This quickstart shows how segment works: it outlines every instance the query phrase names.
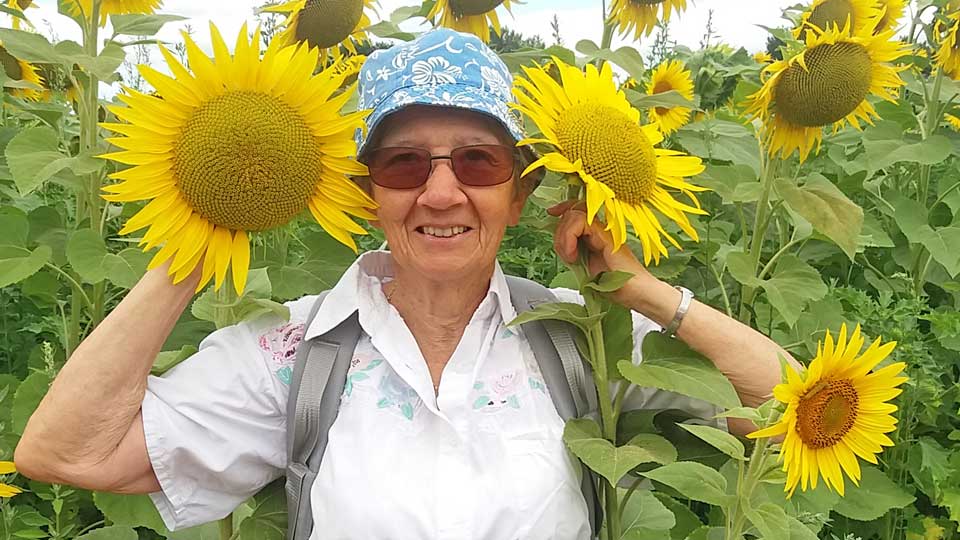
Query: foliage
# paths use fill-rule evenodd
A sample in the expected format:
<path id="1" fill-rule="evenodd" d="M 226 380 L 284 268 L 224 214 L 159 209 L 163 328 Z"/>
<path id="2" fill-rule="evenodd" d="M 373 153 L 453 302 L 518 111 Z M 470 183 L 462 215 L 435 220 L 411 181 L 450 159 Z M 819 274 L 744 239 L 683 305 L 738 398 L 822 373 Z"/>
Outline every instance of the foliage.
<path id="1" fill-rule="evenodd" d="M 907 85 L 898 101 L 875 104 L 882 119 L 860 131 L 848 129 L 826 136 L 821 151 L 804 162 L 771 162 L 762 151 L 757 126 L 744 119 L 742 102 L 760 86 L 760 67 L 746 51 L 707 39 L 699 51 L 673 45 L 667 25 L 660 25 L 651 59 L 682 59 L 695 74 L 698 116 L 665 142 L 668 147 L 702 157 L 708 169 L 694 180 L 712 191 L 699 197 L 709 215 L 694 223 L 702 242 L 686 244 L 650 270 L 662 279 L 691 288 L 701 300 L 765 332 L 800 360 L 812 359 L 825 330 L 860 322 L 866 336 L 898 341 L 894 360 L 907 362 L 909 379 L 900 398 L 895 445 L 843 498 L 819 488 L 784 499 L 779 469 L 759 467 L 770 448 L 690 423 L 681 411 L 607 411 L 599 421 L 581 419 L 568 425 L 565 437 L 572 452 L 604 477 L 608 501 L 619 501 L 618 538 L 715 538 L 736 527 L 750 538 L 815 538 L 946 539 L 960 536 L 960 197 L 960 136 L 943 121 L 944 113 L 954 112 L 960 86 L 931 65 L 934 12 L 946 2 L 918 0 L 908 27 L 917 52 L 905 60 Z M 113 165 L 93 157 L 110 149 L 96 122 L 114 120 L 108 101 L 87 90 L 73 102 L 64 95 L 67 88 L 96 89 L 100 81 L 117 81 L 126 52 L 142 46 L 175 17 L 129 15 L 112 18 L 112 36 L 79 19 L 87 38 L 81 43 L 48 39 L 40 34 L 1 29 L 0 39 L 12 54 L 47 66 L 55 91 L 49 101 L 32 102 L 4 92 L 0 151 L 0 460 L 9 460 L 23 427 L 66 358 L 141 277 L 150 258 L 116 233 L 137 208 L 106 204 L 98 194 Z M 179 322 L 153 369 L 158 375 L 184 359 L 216 327 L 265 311 L 283 313 L 282 302 L 330 287 L 354 257 L 313 224 L 295 224 L 256 237 L 247 294 L 239 299 L 203 293 Z M 14 475 L 0 480 L 25 488 L 25 494 L 0 501 L 0 538 L 106 539 L 111 538 L 214 538 L 220 534 L 216 523 L 170 534 L 146 497 L 122 497 L 36 483 Z M 776 415 L 773 405 L 752 409 L 738 407 L 735 394 L 707 361 L 675 342 L 653 335 L 641 344 L 647 361 L 642 367 L 605 359 L 594 366 L 623 390 L 631 383 L 693 395 L 730 409 L 726 415 L 762 422 Z M 598 291 L 605 286 L 567 273 L 552 251 L 552 222 L 544 210 L 567 197 L 563 178 L 550 175 L 530 200 L 519 226 L 508 230 L 499 258 L 504 270 L 549 284 Z M 551 45 L 508 29 L 494 43 L 512 69 L 556 56 L 572 63 L 611 61 L 626 75 L 642 82 L 648 72 L 636 45 L 610 50 L 610 34 L 599 42 L 563 40 L 557 23 Z M 592 347 L 619 350 L 632 345 L 623 326 L 630 320 L 596 293 L 586 306 L 562 306 L 540 314 L 578 322 Z M 283 485 L 273 484 L 234 512 L 230 526 L 242 540 L 283 537 Z M 372 28 L 374 43 L 360 52 L 388 46 L 390 40 L 412 38 L 399 24 L 429 12 L 430 1 L 386 15 Z M 633 90 L 626 92 L 637 108 L 690 104 Z M 767 50 L 778 59 L 790 38 L 783 29 L 772 31 Z M 380 248 L 384 237 L 371 227 L 372 236 L 359 240 L 361 250 Z M 279 22 L 262 13 L 268 40 Z M 23 84 L 1 77 L 9 90 Z"/>

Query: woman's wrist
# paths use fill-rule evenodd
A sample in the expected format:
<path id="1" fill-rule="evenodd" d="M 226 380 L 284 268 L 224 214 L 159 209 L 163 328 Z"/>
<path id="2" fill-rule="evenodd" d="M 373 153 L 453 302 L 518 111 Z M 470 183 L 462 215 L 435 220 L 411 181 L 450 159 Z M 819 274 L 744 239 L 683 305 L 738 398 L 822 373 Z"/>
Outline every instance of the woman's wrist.
<path id="1" fill-rule="evenodd" d="M 623 292 L 624 305 L 662 326 L 666 327 L 673 319 L 682 297 L 681 292 L 668 283 L 657 278 L 645 270 L 641 273 L 636 274 L 624 287 Z"/>

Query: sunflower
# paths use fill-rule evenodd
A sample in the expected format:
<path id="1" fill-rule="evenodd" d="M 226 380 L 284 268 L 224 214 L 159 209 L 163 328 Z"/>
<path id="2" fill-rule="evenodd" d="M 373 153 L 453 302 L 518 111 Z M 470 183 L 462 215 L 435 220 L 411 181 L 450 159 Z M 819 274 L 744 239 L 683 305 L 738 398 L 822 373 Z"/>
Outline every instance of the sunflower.
<path id="1" fill-rule="evenodd" d="M 668 22 L 673 11 L 681 12 L 686 10 L 687 0 L 613 0 L 610 10 L 610 20 L 618 26 L 618 31 L 622 34 L 627 34 L 632 30 L 634 34 L 634 39 L 639 40 L 642 36 L 648 36 L 661 20 L 664 24 Z"/>
<path id="2" fill-rule="evenodd" d="M 21 493 L 23 490 L 16 486 L 0 483 L 0 498 L 11 498 Z M 0 461 L 0 475 L 11 474 L 16 473 L 16 469 L 13 462 L 5 461 Z"/>
<path id="3" fill-rule="evenodd" d="M 40 74 L 44 81 L 43 88 L 40 92 L 40 100 L 46 102 L 50 102 L 54 100 L 56 95 L 61 95 L 69 102 L 77 102 L 80 98 L 80 91 L 78 87 L 74 86 L 73 82 L 62 66 L 58 64 L 41 64 L 39 67 Z"/>
<path id="4" fill-rule="evenodd" d="M 866 98 L 871 95 L 890 101 L 896 101 L 898 88 L 905 84 L 898 74 L 905 69 L 888 64 L 907 53 L 906 45 L 893 39 L 893 29 L 874 35 L 872 27 L 864 26 L 857 34 L 850 34 L 848 25 L 843 30 L 833 26 L 830 30 L 807 32 L 803 50 L 789 59 L 774 62 L 762 70 L 764 83 L 760 90 L 749 97 L 748 114 L 764 121 L 769 152 L 786 158 L 795 150 L 799 150 L 801 163 L 822 140 L 822 127 L 832 125 L 837 131 L 847 123 L 860 130 L 860 120 L 870 124 L 877 115 L 873 106 Z"/>
<path id="5" fill-rule="evenodd" d="M 653 95 L 670 91 L 675 91 L 688 100 L 692 100 L 694 96 L 694 85 L 691 77 L 691 73 L 679 60 L 665 61 L 654 69 L 647 87 L 647 95 Z M 668 135 L 674 132 L 689 121 L 691 108 L 679 107 L 655 107 L 648 110 L 648 118 L 659 126 L 662 133 Z"/>
<path id="6" fill-rule="evenodd" d="M 162 7 L 162 0 L 101 0 L 99 15 L 99 23 L 101 26 L 105 25 L 109 15 L 114 14 L 149 14 Z M 81 15 L 89 17 L 93 10 L 93 0 L 68 0 L 65 4 L 71 16 L 77 17 Z"/>
<path id="7" fill-rule="evenodd" d="M 0 44 L 0 62 L 7 78 L 18 81 L 30 83 L 37 86 L 39 88 L 12 88 L 8 90 L 11 95 L 27 100 L 34 101 L 40 100 L 42 96 L 42 91 L 43 79 L 40 75 L 37 67 L 30 63 L 19 59 L 11 54 Z"/>
<path id="8" fill-rule="evenodd" d="M 857 485 L 861 476 L 857 456 L 875 465 L 883 446 L 893 446 L 893 442 L 884 434 L 894 431 L 897 420 L 890 414 L 897 410 L 896 406 L 887 402 L 903 392 L 897 387 L 908 379 L 899 375 L 906 367 L 901 361 L 870 373 L 895 348 L 896 342 L 882 344 L 879 337 L 860 355 L 864 341 L 858 325 L 847 342 L 847 327 L 842 325 L 836 344 L 828 330 L 823 343 L 818 344 L 818 353 L 802 376 L 787 365 L 787 382 L 774 387 L 774 398 L 788 406 L 778 424 L 749 434 L 750 439 L 785 435 L 780 454 L 787 477 L 785 490 L 791 497 L 799 483 L 802 490 L 816 487 L 819 475 L 823 476 L 825 483 L 843 496 L 844 490 L 843 471 Z"/>
<path id="9" fill-rule="evenodd" d="M 148 66 L 139 66 L 141 75 L 157 90 L 154 96 L 128 89 L 119 97 L 128 107 L 110 106 L 111 111 L 127 123 L 106 123 L 101 126 L 125 136 L 107 140 L 123 150 L 102 156 L 133 167 L 110 175 L 123 182 L 105 187 L 105 200 L 121 202 L 151 200 L 120 232 L 124 234 L 150 227 L 140 242 L 148 249 L 163 245 L 151 263 L 152 268 L 172 259 L 169 271 L 176 283 L 183 280 L 198 266 L 202 265 L 202 278 L 198 291 L 215 276 L 218 289 L 231 265 L 234 287 L 241 292 L 247 279 L 250 254 L 247 231 L 260 231 L 283 225 L 308 208 L 323 228 L 338 240 L 356 250 L 350 233 L 365 234 L 349 215 L 372 220 L 375 203 L 345 175 L 366 175 L 366 168 L 355 161 L 354 131 L 362 127 L 365 110 L 343 116 L 338 113 L 353 94 L 353 87 L 331 99 L 344 77 L 326 70 L 314 76 L 319 51 L 305 46 L 283 47 L 275 40 L 260 58 L 259 30 L 248 41 L 246 25 L 241 29 L 232 58 L 217 28 L 210 24 L 214 59 L 208 58 L 188 35 L 184 35 L 186 52 L 193 74 L 187 71 L 164 46 L 159 48 L 174 76 L 165 75 Z"/>
<path id="10" fill-rule="evenodd" d="M 861 29 L 868 26 L 872 29 L 876 26 L 876 20 L 881 14 L 877 4 L 877 0 L 815 0 L 801 15 L 800 22 L 793 32 L 795 38 L 802 39 L 806 36 L 808 29 L 827 30 L 834 28 L 843 28 L 849 23 L 855 34 Z"/>
<path id="11" fill-rule="evenodd" d="M 948 124 L 952 128 L 956 131 L 960 132 L 960 117 L 953 114 L 948 113 L 944 115 L 945 119 Z"/>
<path id="12" fill-rule="evenodd" d="M 935 26 L 935 33 L 938 47 L 934 59 L 935 64 L 946 74 L 953 79 L 960 77 L 960 12 L 955 12 L 948 15 L 946 21 L 938 21 Z"/>
<path id="13" fill-rule="evenodd" d="M 340 56 L 339 45 L 343 47 L 352 54 L 357 54 L 357 45 L 368 41 L 365 29 L 371 25 L 371 21 L 365 10 L 374 8 L 375 0 L 294 0 L 263 9 L 263 11 L 288 14 L 284 29 L 277 38 L 283 46 L 306 42 L 311 47 L 321 48 L 321 58 L 325 58 L 329 49 L 336 59 Z"/>
<path id="14" fill-rule="evenodd" d="M 495 9 L 502 5 L 509 12 L 511 8 L 510 0 L 437 0 L 434 6 L 426 17 L 432 21 L 439 16 L 439 26 L 450 28 L 455 30 L 474 34 L 486 43 L 490 41 L 490 26 L 499 37 L 501 30 L 501 26 Z"/>
<path id="15" fill-rule="evenodd" d="M 518 145 L 545 143 L 554 149 L 533 163 L 523 174 L 542 167 L 562 173 L 576 174 L 585 186 L 588 222 L 592 223 L 600 208 L 604 208 L 607 227 L 614 240 L 614 249 L 619 249 L 626 240 L 626 223 L 630 222 L 642 244 L 645 263 L 668 255 L 661 236 L 680 250 L 680 245 L 661 225 L 653 210 L 673 221 L 695 241 L 698 237 L 686 214 L 705 215 L 694 193 L 705 189 L 686 182 L 683 178 L 696 175 L 705 170 L 699 158 L 656 147 L 664 138 L 656 124 L 640 125 L 640 111 L 631 106 L 623 92 L 617 90 L 610 64 L 605 62 L 599 70 L 591 64 L 583 71 L 554 58 L 555 65 L 559 68 L 562 84 L 558 84 L 543 68 L 524 68 L 526 78 L 517 77 L 514 89 L 518 102 L 514 107 L 529 117 L 538 127 L 545 138 L 523 140 Z M 691 200 L 692 206 L 675 200 L 668 189 L 681 192 Z"/>
<path id="16" fill-rule="evenodd" d="M 908 0 L 878 0 L 878 4 L 882 10 L 882 14 L 875 30 L 877 32 L 881 32 L 890 29 L 895 29 L 899 21 L 903 16 L 905 11 Z"/>
<path id="17" fill-rule="evenodd" d="M 22 12 L 31 7 L 36 7 L 31 0 L 5 0 L 4 3 L 6 7 L 16 9 Z M 27 22 L 28 25 L 30 25 L 29 21 L 15 16 L 11 16 L 12 22 L 12 28 L 17 30 L 21 29 L 23 22 Z"/>

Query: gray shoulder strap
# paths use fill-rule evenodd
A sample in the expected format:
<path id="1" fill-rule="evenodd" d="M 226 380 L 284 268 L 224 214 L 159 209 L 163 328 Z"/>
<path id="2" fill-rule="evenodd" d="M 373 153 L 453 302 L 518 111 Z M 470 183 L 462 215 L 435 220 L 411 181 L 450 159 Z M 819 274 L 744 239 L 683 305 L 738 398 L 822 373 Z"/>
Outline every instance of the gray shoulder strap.
<path id="1" fill-rule="evenodd" d="M 524 333 L 532 349 L 558 412 L 564 420 L 581 417 L 597 409 L 597 399 L 588 378 L 589 368 L 583 361 L 577 349 L 575 341 L 576 330 L 566 323 L 552 319 L 523 324 Z M 530 310 L 543 303 L 557 301 L 555 295 L 548 289 L 542 285 L 533 281 L 508 275 L 507 280 L 512 302 L 519 314 Z"/>
<path id="2" fill-rule="evenodd" d="M 591 381 L 590 369 L 582 359 L 575 344 L 576 329 L 566 322 L 552 320 L 526 322 L 522 327 L 558 413 L 565 420 L 582 417 L 598 409 L 598 398 Z M 528 311 L 543 303 L 557 301 L 556 296 L 547 288 L 533 281 L 507 275 L 507 281 L 512 303 L 519 314 Z M 602 514 L 593 474 L 587 467 L 582 467 L 581 491 L 588 506 L 592 537 L 597 537 L 602 519 Z"/>
<path id="3" fill-rule="evenodd" d="M 287 455 L 286 486 L 288 510 L 288 540 L 307 540 L 313 529 L 313 515 L 311 510 L 310 491 L 318 472 L 320 463 L 328 441 L 328 433 L 339 411 L 339 402 L 353 352 L 359 339 L 360 327 L 357 314 L 355 313 L 334 329 L 301 345 L 298 351 L 287 404 Z M 322 292 L 311 311 L 304 328 L 309 328 L 326 296 Z"/>

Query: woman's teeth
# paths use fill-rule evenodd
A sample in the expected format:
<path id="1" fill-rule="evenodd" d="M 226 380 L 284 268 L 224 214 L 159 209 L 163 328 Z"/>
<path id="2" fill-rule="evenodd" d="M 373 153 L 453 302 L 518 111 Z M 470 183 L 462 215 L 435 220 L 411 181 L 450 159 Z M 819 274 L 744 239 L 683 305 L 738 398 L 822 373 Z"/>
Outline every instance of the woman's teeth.
<path id="1" fill-rule="evenodd" d="M 459 226 L 448 228 L 440 228 L 426 226 L 422 228 L 423 233 L 432 236 L 446 238 L 461 234 L 467 231 L 468 227 Z"/>

